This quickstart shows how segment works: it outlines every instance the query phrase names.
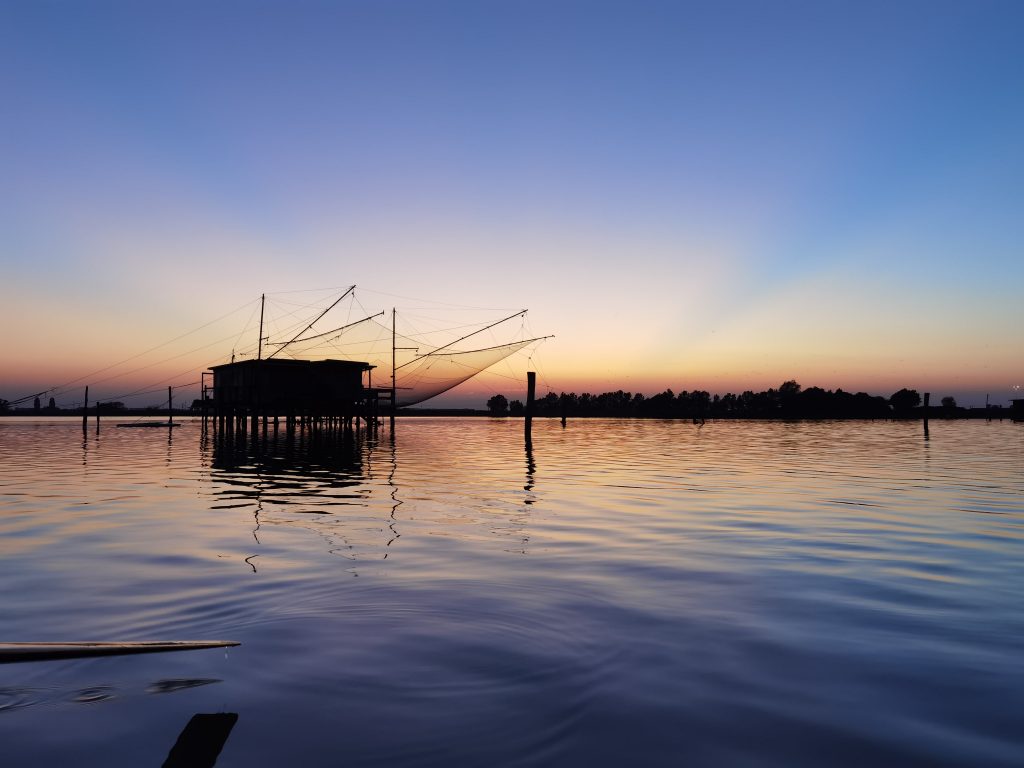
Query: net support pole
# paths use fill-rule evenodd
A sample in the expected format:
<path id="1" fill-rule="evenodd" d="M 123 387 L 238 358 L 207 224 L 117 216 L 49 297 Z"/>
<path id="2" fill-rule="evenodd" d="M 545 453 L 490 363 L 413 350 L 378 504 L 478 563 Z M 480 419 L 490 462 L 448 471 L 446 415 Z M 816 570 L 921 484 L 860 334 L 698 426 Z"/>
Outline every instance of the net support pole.
<path id="1" fill-rule="evenodd" d="M 88 413 L 88 401 L 89 389 L 86 385 L 85 392 L 83 408 L 83 415 L 82 424 L 83 432 L 87 431 Z"/>
<path id="2" fill-rule="evenodd" d="M 534 407 L 536 377 L 536 373 L 532 371 L 527 371 L 527 396 L 525 410 L 525 440 L 527 447 L 532 447 L 532 419 Z"/>

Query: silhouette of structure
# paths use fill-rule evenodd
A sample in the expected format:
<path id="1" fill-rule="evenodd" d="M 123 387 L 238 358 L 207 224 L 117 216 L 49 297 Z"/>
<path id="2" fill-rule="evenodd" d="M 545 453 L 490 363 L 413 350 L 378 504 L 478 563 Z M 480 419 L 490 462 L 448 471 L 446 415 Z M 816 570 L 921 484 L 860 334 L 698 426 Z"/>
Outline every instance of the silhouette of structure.
<path id="1" fill-rule="evenodd" d="M 273 418 L 284 416 L 289 426 L 299 420 L 351 428 L 354 418 L 376 419 L 382 399 L 390 401 L 391 389 L 363 386 L 364 373 L 368 377 L 374 366 L 364 362 L 329 359 L 325 360 L 263 359 L 230 363 L 211 367 L 213 375 L 212 401 L 215 417 L 221 424 L 229 427 L 236 422 L 243 426 L 246 419 Z"/>

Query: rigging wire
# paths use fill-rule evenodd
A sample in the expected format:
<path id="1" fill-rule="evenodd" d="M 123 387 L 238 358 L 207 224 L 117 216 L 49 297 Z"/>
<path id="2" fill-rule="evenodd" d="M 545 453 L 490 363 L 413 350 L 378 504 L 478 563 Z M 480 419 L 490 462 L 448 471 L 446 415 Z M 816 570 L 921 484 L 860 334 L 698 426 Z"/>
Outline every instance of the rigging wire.
<path id="1" fill-rule="evenodd" d="M 392 298 L 397 298 L 409 301 L 413 301 L 422 302 L 452 309 L 474 310 L 481 311 L 510 311 L 515 307 L 482 307 L 470 305 L 456 304 L 406 296 L 402 295 L 372 290 L 365 288 L 360 288 L 362 292 L 369 293 Z"/>
<path id="2" fill-rule="evenodd" d="M 9 401 L 12 405 L 20 403 L 48 393 L 58 393 L 83 380 L 112 369 L 162 348 L 179 340 L 193 334 L 242 310 L 250 304 L 255 304 L 256 300 L 243 303 L 238 307 L 196 328 L 142 352 L 138 353 L 118 362 L 114 363 L 38 393 Z"/>

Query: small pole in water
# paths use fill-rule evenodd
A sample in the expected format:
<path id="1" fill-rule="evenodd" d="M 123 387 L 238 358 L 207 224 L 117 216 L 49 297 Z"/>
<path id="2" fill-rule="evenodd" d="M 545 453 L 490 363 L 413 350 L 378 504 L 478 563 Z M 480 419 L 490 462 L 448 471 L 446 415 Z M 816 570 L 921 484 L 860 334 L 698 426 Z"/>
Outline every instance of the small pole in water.
<path id="1" fill-rule="evenodd" d="M 96 406 L 96 430 L 97 434 L 99 433 L 100 423 L 100 403 L 97 399 Z"/>
<path id="2" fill-rule="evenodd" d="M 85 389 L 85 394 L 83 408 L 83 418 L 82 422 L 83 430 L 84 432 L 87 428 L 88 414 L 88 409 L 89 389 L 87 385 Z"/>
<path id="3" fill-rule="evenodd" d="M 562 392 L 560 397 L 561 417 L 561 425 L 564 429 L 567 423 L 567 400 L 566 396 L 564 392 Z"/>
<path id="4" fill-rule="evenodd" d="M 172 387 L 168 385 L 168 413 L 169 417 L 168 422 L 169 425 L 173 424 L 172 396 Z"/>
<path id="5" fill-rule="evenodd" d="M 534 406 L 536 373 L 533 371 L 527 371 L 527 400 L 525 408 L 525 438 L 527 446 L 532 445 L 532 418 Z"/>

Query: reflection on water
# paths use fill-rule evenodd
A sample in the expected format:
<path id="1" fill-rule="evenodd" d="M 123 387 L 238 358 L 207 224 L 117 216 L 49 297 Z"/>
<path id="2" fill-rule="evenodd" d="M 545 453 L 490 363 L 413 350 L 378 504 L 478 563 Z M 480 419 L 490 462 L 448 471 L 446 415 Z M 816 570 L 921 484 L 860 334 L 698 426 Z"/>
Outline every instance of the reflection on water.
<path id="1" fill-rule="evenodd" d="M 109 765 L 157 764 L 194 712 L 240 713 L 216 765 L 589 765 L 594 764 L 1015 765 L 1024 746 L 1018 716 L 1024 700 L 1024 508 L 1024 427 L 1007 423 L 933 423 L 926 442 L 919 423 L 706 423 L 605 421 L 535 422 L 532 446 L 524 449 L 521 421 L 496 419 L 403 419 L 395 432 L 352 437 L 305 430 L 223 435 L 186 422 L 173 436 L 159 430 L 78 430 L 64 423 L 0 422 L 0 593 L 4 608 L 3 641 L 225 638 L 244 643 L 232 651 L 8 666 L 0 683 L 0 737 L 7 765 Z"/>

